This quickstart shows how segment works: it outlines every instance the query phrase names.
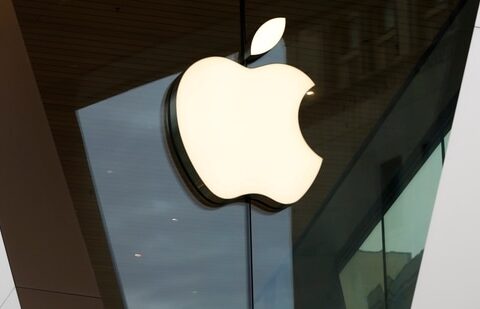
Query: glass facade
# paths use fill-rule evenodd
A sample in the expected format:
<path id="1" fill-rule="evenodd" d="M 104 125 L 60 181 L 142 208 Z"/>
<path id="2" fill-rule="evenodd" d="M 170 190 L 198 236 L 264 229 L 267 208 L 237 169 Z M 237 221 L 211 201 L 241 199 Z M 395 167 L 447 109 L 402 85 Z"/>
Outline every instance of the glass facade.
<path id="1" fill-rule="evenodd" d="M 201 205 L 191 196 L 176 175 L 164 142 L 164 127 L 161 121 L 161 106 L 159 102 L 175 75 L 146 85 L 103 101 L 79 112 L 80 122 L 87 148 L 93 176 L 119 275 L 125 294 L 126 303 L 129 308 L 247 308 L 247 287 L 246 214 L 244 204 L 213 210 Z"/>
<path id="2" fill-rule="evenodd" d="M 340 272 L 340 279 L 345 300 L 345 308 L 410 308 L 413 298 L 416 282 L 424 248 L 431 216 L 442 169 L 443 161 L 445 138 L 440 143 L 423 164 L 371 232 Z"/>
<path id="3" fill-rule="evenodd" d="M 464 56 L 469 44 L 468 26 L 473 22 L 476 3 L 471 2 L 464 5 L 437 36 L 433 44 L 420 59 L 404 84 L 399 88 L 391 103 L 348 165 L 344 173 L 333 183 L 329 193 L 298 238 L 294 238 L 294 277 L 295 305 L 299 308 L 359 308 L 408 308 L 411 304 L 416 277 L 420 263 L 419 252 L 422 248 L 441 167 L 438 150 L 431 154 L 436 149 L 451 123 L 465 60 Z M 307 204 L 306 208 L 294 207 L 294 230 L 298 228 L 295 218 L 304 215 L 312 204 Z M 399 234 L 406 237 L 409 233 L 414 233 L 417 242 L 405 244 Z M 435 165 L 432 161 L 438 163 L 436 169 L 421 167 Z M 408 216 L 416 217 L 407 223 Z M 408 211 L 414 209 L 414 214 Z"/>
<path id="4" fill-rule="evenodd" d="M 388 308 L 410 308 L 426 239 L 442 168 L 442 146 L 438 146 L 419 170 L 385 215 L 383 219 L 384 229 L 384 247 Z"/>
<path id="5" fill-rule="evenodd" d="M 384 292 L 385 288 L 384 275 L 384 270 L 381 266 L 383 263 L 383 248 L 382 229 L 381 224 L 377 224 L 372 232 L 339 273 L 339 277 L 341 285 L 342 292 L 344 296 L 345 308 L 383 308 L 384 304 Z"/>
<path id="6" fill-rule="evenodd" d="M 91 212 L 98 206 L 124 303 L 127 308 L 164 308 L 351 309 L 410 308 L 442 165 L 479 0 L 462 0 L 286 1 L 247 0 L 243 1 L 127 1 L 119 3 L 93 1 L 64 1 L 50 7 L 17 0 L 16 8 L 60 156 L 76 207 Z M 174 79 L 197 60 L 210 56 L 221 56 L 237 60 L 259 26 L 276 16 L 285 16 L 287 23 L 283 38 L 272 50 L 247 65 L 254 68 L 273 63 L 283 63 L 302 69 L 315 83 L 312 94 L 303 98 L 299 113 L 300 130 L 309 146 L 324 159 L 320 173 L 305 196 L 291 207 L 276 213 L 267 213 L 244 201 L 216 209 L 204 206 L 191 193 L 176 169 L 167 145 L 164 98 Z M 82 132 L 77 138 L 80 145 L 72 145 L 71 132 Z M 80 219 L 84 231 L 91 227 Z M 83 173 L 82 164 L 88 165 L 88 174 Z M 77 117 L 65 117 L 70 112 Z"/>

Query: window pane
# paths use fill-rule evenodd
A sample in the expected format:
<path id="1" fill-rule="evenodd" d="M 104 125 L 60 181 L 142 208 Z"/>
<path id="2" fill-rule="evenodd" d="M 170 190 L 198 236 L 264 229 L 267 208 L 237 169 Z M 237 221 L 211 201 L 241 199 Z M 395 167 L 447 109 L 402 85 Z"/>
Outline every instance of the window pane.
<path id="1" fill-rule="evenodd" d="M 383 308 L 385 302 L 384 297 L 383 255 L 381 223 L 379 223 L 370 234 L 356 253 L 352 257 L 340 272 L 340 280 L 344 297 L 346 309 L 360 309 Z"/>
<path id="2" fill-rule="evenodd" d="M 277 240 L 269 245 L 254 246 L 254 287 L 257 304 L 261 304 L 267 289 L 272 299 L 274 288 L 265 288 L 268 280 L 284 280 L 281 286 L 293 288 L 293 308 L 320 308 L 339 309 L 355 306 L 384 308 L 383 271 L 384 265 L 380 247 L 375 251 L 364 250 L 362 243 L 378 224 L 385 209 L 395 201 L 399 190 L 408 182 L 425 159 L 425 148 L 431 149 L 436 137 L 446 124 L 445 118 L 452 116 L 461 81 L 476 10 L 472 8 L 478 4 L 470 0 L 460 11 L 460 1 L 447 1 L 440 5 L 433 3 L 426 7 L 424 2 L 403 0 L 363 2 L 327 1 L 270 3 L 258 0 L 248 0 L 246 4 L 247 35 L 253 35 L 259 26 L 273 17 L 282 16 L 286 18 L 286 27 L 283 39 L 276 47 L 257 61 L 256 66 L 272 62 L 266 58 L 283 53 L 284 57 L 275 61 L 293 66 L 305 72 L 316 84 L 311 93 L 303 98 L 299 111 L 300 128 L 308 145 L 324 159 L 320 172 L 307 194 L 291 208 L 291 223 L 283 222 L 284 229 L 291 230 L 292 272 L 290 276 L 276 276 L 277 270 L 268 263 L 280 263 L 279 258 L 270 252 L 274 246 L 289 248 L 288 243 Z M 269 235 L 282 234 L 281 224 L 271 227 L 277 216 L 284 216 L 283 212 L 270 216 L 264 216 L 254 228 L 254 242 Z M 393 262 L 396 256 L 392 253 L 389 260 Z M 398 264 L 407 257 L 400 255 Z M 378 235 L 378 227 L 371 236 Z M 289 257 L 286 251 L 281 257 Z M 268 304 L 277 304 L 274 299 Z"/>
<path id="3" fill-rule="evenodd" d="M 252 211 L 253 251 L 255 309 L 294 309 L 293 280 L 292 245 L 291 238 L 291 209 L 287 209 L 274 215 L 269 214 L 256 210 Z"/>
<path id="4" fill-rule="evenodd" d="M 235 205 L 213 210 L 201 205 L 192 198 L 174 170 L 166 147 L 162 103 L 166 90 L 175 76 L 170 76 L 113 97 L 79 111 L 78 115 L 99 203 L 103 216 L 118 273 L 128 307 L 146 309 L 175 308 L 247 309 L 247 298 L 246 219 L 246 205 Z"/>
<path id="5" fill-rule="evenodd" d="M 410 308 L 427 234 L 442 169 L 442 160 L 441 145 L 431 155 L 391 207 L 384 217 L 385 225 L 385 242 L 389 308 Z"/>

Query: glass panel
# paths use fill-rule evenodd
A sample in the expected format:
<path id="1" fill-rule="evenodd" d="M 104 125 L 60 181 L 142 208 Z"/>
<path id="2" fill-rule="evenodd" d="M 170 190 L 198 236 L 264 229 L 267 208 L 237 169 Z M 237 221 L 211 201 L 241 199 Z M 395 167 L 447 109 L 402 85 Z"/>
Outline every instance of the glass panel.
<path id="1" fill-rule="evenodd" d="M 366 251 L 362 244 L 372 232 L 378 236 L 378 224 L 384 211 L 391 205 L 424 162 L 426 151 L 439 144 L 437 138 L 452 116 L 461 82 L 478 1 L 410 1 L 401 0 L 364 2 L 329 1 L 283 1 L 247 0 L 247 37 L 251 37 L 258 27 L 271 18 L 279 16 L 286 17 L 286 30 L 282 41 L 271 51 L 257 61 L 254 66 L 274 61 L 268 58 L 283 52 L 286 57 L 275 60 L 298 68 L 310 76 L 315 83 L 313 94 L 304 97 L 299 112 L 300 125 L 304 138 L 314 151 L 324 158 L 323 165 L 318 176 L 309 191 L 290 211 L 290 224 L 282 223 L 284 213 L 256 218 L 260 222 L 254 226 L 254 242 L 265 242 L 266 235 L 283 235 L 281 228 L 291 231 L 292 268 L 293 274 L 289 276 L 276 276 L 277 269 L 268 267 L 279 257 L 269 252 L 274 246 L 288 248 L 288 242 L 276 239 L 274 244 L 254 247 L 254 284 L 256 303 L 269 309 L 267 302 L 262 303 L 262 295 L 269 295 L 269 304 L 279 304 L 273 298 L 285 297 L 273 294 L 274 288 L 266 288 L 267 277 L 293 290 L 293 309 L 318 308 L 341 309 L 357 305 L 369 308 L 386 308 L 381 251 Z M 397 259 L 404 261 L 408 258 L 403 255 Z"/>
<path id="2" fill-rule="evenodd" d="M 385 225 L 385 243 L 388 290 L 388 308 L 397 309 L 406 309 L 410 308 L 427 234 L 436 196 L 442 168 L 442 151 L 440 145 L 424 164 L 385 215 L 384 219 Z"/>
<path id="3" fill-rule="evenodd" d="M 308 144 L 325 159 L 319 176 L 304 199 L 292 208 L 276 214 L 253 211 L 254 292 L 255 302 L 258 308 L 318 308 L 341 309 L 355 305 L 378 309 L 385 305 L 379 244 L 378 222 L 384 208 L 390 205 L 395 194 L 416 170 L 425 148 L 443 116 L 451 115 L 460 83 L 474 16 L 474 1 L 468 1 L 463 17 L 445 30 L 460 1 L 376 0 L 372 2 L 332 1 L 306 2 L 247 0 L 247 31 L 250 36 L 266 20 L 278 16 L 287 17 L 287 28 L 283 40 L 270 52 L 253 63 L 252 67 L 274 62 L 288 63 L 306 72 L 317 83 L 312 95 L 305 97 L 299 115 L 301 129 Z M 72 108 L 94 104 L 79 111 L 78 115 L 97 195 L 128 308 L 246 308 L 248 301 L 245 205 L 234 205 L 214 210 L 207 209 L 192 198 L 173 168 L 165 143 L 162 100 L 175 75 L 197 60 L 212 55 L 229 55 L 239 50 L 239 3 L 214 0 L 206 2 L 184 1 L 157 3 L 124 2 L 119 6 L 86 1 L 57 5 L 54 11 L 66 16 L 40 18 L 26 10 L 25 28 L 37 31 L 49 30 L 43 37 L 63 38 L 30 42 L 34 67 L 40 68 L 41 89 L 56 137 L 63 135 L 62 121 L 54 116 Z M 65 167 L 83 154 L 60 137 L 57 141 Z M 389 274 L 396 281 L 403 270 L 394 265 L 407 265 L 405 253 L 397 257 L 391 250 Z M 84 197 L 73 168 L 66 168 L 76 203 Z M 40 12 L 50 11 L 40 6 Z M 48 25 L 37 26 L 43 20 Z"/>
<path id="4" fill-rule="evenodd" d="M 339 275 L 345 302 L 345 309 L 359 309 L 384 308 L 384 280 L 383 267 L 382 228 L 380 222 L 374 229 L 364 242 L 359 249 L 352 257 L 341 271 Z"/>
<path id="5" fill-rule="evenodd" d="M 273 215 L 256 210 L 252 211 L 253 251 L 255 309 L 294 309 L 293 273 L 291 231 L 291 209 L 287 209 L 279 213 Z"/>
<path id="6" fill-rule="evenodd" d="M 173 75 L 108 99 L 79 111 L 78 116 L 99 202 L 128 308 L 207 308 L 212 309 L 237 308 L 242 309 L 247 308 L 247 295 L 246 220 L 245 205 L 233 205 L 213 210 L 201 206 L 186 190 L 173 168 L 166 146 L 163 118 L 162 99 L 175 76 Z"/>

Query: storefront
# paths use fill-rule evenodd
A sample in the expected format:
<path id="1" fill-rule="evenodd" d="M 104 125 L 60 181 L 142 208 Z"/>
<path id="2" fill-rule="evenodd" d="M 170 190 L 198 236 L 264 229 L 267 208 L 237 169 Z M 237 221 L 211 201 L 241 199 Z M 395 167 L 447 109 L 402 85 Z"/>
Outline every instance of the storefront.
<path id="1" fill-rule="evenodd" d="M 125 308 L 286 309 L 328 308 L 337 309 L 410 308 L 412 301 L 462 78 L 479 1 L 470 0 L 306 1 L 130 1 L 49 1 L 41 2 L 13 0 L 15 10 L 86 245 L 105 308 Z M 304 72 L 315 84 L 303 98 L 298 112 L 301 132 L 308 146 L 324 160 L 317 176 L 303 198 L 282 210 L 268 211 L 246 198 L 216 208 L 205 204 L 194 195 L 177 168 L 168 139 L 165 99 L 174 80 L 196 61 L 215 55 L 236 61 L 248 52 L 255 31 L 265 22 L 276 17 L 286 17 L 284 37 L 270 50 L 247 64 L 252 69 L 275 63 L 287 64 Z M 264 151 L 247 144 L 238 145 L 239 152 L 252 158 Z M 209 136 L 198 136 L 208 142 Z"/>

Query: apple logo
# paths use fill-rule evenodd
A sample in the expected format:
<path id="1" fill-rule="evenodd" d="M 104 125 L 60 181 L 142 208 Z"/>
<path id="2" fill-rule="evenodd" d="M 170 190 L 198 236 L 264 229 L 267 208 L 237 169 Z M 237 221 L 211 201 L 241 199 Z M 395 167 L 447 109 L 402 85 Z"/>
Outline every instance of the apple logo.
<path id="1" fill-rule="evenodd" d="M 301 132 L 298 118 L 299 108 L 303 97 L 315 84 L 303 71 L 285 64 L 271 64 L 252 69 L 223 57 L 207 57 L 196 62 L 177 78 L 170 88 L 165 100 L 167 135 L 170 151 L 179 171 L 194 194 L 208 205 L 217 207 L 239 200 L 250 200 L 266 211 L 278 211 L 296 202 L 308 191 L 320 169 L 323 160 L 308 146 Z M 279 42 L 285 29 L 285 18 L 275 18 L 268 21 L 257 30 L 250 49 L 251 57 L 258 57 L 267 52 Z"/>

